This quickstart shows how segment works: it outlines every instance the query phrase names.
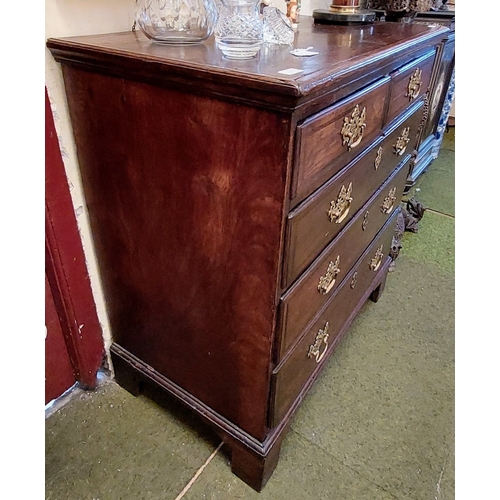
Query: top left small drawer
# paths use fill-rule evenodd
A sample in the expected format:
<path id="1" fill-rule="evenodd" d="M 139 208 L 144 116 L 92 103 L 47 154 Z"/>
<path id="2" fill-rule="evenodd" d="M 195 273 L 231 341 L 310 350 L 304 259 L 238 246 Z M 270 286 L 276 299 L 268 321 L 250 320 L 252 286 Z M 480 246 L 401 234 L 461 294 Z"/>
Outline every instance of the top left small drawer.
<path id="1" fill-rule="evenodd" d="M 386 102 L 389 90 L 389 77 L 380 80 L 340 102 L 306 119 L 303 123 L 298 125 L 296 135 L 294 168 L 291 198 L 291 206 L 296 205 L 343 167 L 364 149 L 382 131 Z"/>

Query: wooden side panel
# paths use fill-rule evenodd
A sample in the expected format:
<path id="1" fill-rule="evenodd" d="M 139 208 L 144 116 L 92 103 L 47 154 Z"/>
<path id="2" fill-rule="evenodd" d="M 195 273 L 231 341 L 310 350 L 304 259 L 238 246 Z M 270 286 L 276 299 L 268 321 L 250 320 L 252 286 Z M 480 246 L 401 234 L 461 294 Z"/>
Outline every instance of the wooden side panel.
<path id="1" fill-rule="evenodd" d="M 65 66 L 64 74 L 83 181 L 108 309 L 114 341 L 247 432 L 260 439 L 265 435 L 272 344 L 276 318 L 276 289 L 279 277 L 290 132 L 290 120 L 278 114 L 136 82 L 89 73 Z"/>

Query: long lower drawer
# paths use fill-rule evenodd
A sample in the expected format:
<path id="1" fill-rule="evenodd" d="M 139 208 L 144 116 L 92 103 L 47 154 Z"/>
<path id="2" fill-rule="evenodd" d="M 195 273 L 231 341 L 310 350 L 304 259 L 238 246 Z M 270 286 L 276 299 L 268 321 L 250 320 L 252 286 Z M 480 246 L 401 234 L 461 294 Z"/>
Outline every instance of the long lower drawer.
<path id="1" fill-rule="evenodd" d="M 281 298 L 279 314 L 279 323 L 275 356 L 276 362 L 280 361 L 320 309 L 328 300 L 381 228 L 392 214 L 392 208 L 397 206 L 397 201 L 401 198 L 409 170 L 410 155 L 405 159 L 373 196 L 368 200 L 362 208 L 343 230 L 318 257 L 309 268 L 300 278 Z"/>
<path id="2" fill-rule="evenodd" d="M 272 390 L 270 423 L 271 427 L 276 426 L 300 394 L 302 389 L 319 366 L 323 364 L 337 343 L 335 338 L 343 333 L 352 320 L 354 311 L 358 310 L 379 271 L 380 267 L 384 265 L 388 257 L 394 233 L 396 218 L 400 211 L 398 207 L 343 281 L 331 298 L 319 314 L 316 320 L 298 342 L 288 356 L 277 366 L 272 375 Z"/>

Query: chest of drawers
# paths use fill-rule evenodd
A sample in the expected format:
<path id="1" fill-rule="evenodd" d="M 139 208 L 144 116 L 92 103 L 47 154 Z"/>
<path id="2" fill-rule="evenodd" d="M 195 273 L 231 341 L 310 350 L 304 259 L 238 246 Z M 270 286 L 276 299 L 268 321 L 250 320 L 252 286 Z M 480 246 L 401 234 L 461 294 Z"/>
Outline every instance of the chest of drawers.
<path id="1" fill-rule="evenodd" d="M 436 49 L 448 28 L 377 23 L 363 27 L 317 26 L 304 16 L 293 46 L 312 47 L 321 54 L 310 58 L 295 58 L 288 47 L 264 47 L 257 60 L 225 61 L 212 42 L 190 47 L 156 46 L 136 32 L 48 40 L 47 45 L 62 68 L 84 190 L 113 339 L 111 354 L 116 381 L 136 394 L 144 381 L 155 383 L 183 402 L 216 430 L 231 450 L 232 470 L 257 491 L 262 488 L 276 466 L 283 437 L 298 406 L 361 307 L 370 296 L 376 302 L 384 286 L 394 225 L 417 137 L 425 119 L 425 96 L 432 74 Z"/>

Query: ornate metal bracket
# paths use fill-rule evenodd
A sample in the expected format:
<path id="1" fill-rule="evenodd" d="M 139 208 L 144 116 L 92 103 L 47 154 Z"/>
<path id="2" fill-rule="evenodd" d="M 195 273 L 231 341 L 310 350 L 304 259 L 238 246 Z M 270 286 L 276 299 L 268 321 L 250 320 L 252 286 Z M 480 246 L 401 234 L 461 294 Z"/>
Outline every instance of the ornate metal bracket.
<path id="1" fill-rule="evenodd" d="M 327 213 L 330 220 L 330 222 L 340 223 L 344 220 L 348 213 L 353 199 L 351 196 L 352 192 L 352 181 L 347 188 L 343 185 L 339 194 L 337 200 L 331 201 L 329 209 Z"/>
<path id="2" fill-rule="evenodd" d="M 328 346 L 328 342 L 329 334 L 328 335 L 329 322 L 326 322 L 324 328 L 319 330 L 316 336 L 314 343 L 310 346 L 307 354 L 308 358 L 314 358 L 318 364 L 324 356 L 327 350 Z M 324 345 L 323 351 L 319 351 L 323 343 Z"/>
<path id="3" fill-rule="evenodd" d="M 383 251 L 383 245 L 381 245 L 377 250 L 375 255 L 371 260 L 369 266 L 372 271 L 377 271 L 379 268 L 382 262 L 384 256 Z"/>
<path id="4" fill-rule="evenodd" d="M 325 275 L 320 278 L 318 285 L 318 290 L 321 294 L 325 295 L 329 293 L 333 287 L 335 283 L 337 275 L 340 273 L 339 263 L 340 265 L 340 256 L 337 256 L 335 262 L 330 261 Z"/>
<path id="5" fill-rule="evenodd" d="M 389 192 L 388 196 L 385 198 L 383 203 L 381 207 L 381 211 L 386 214 L 390 214 L 392 211 L 394 207 L 396 200 L 396 187 L 393 187 Z"/>
<path id="6" fill-rule="evenodd" d="M 401 134 L 397 139 L 395 144 L 393 145 L 394 149 L 394 153 L 399 156 L 403 155 L 410 140 L 409 133 L 410 135 L 410 127 L 405 127 L 407 128 L 404 128 Z"/>
<path id="7" fill-rule="evenodd" d="M 414 72 L 410 77 L 409 82 L 407 88 L 407 92 L 404 97 L 408 97 L 410 102 L 416 98 L 419 94 L 421 89 L 422 83 L 422 70 L 417 67 Z"/>
<path id="8" fill-rule="evenodd" d="M 344 123 L 341 132 L 343 141 L 343 145 L 347 144 L 349 150 L 357 146 L 360 142 L 363 136 L 363 132 L 366 127 L 365 118 L 366 120 L 366 107 L 363 107 L 360 113 L 359 105 L 356 105 L 350 117 L 344 117 Z"/>

